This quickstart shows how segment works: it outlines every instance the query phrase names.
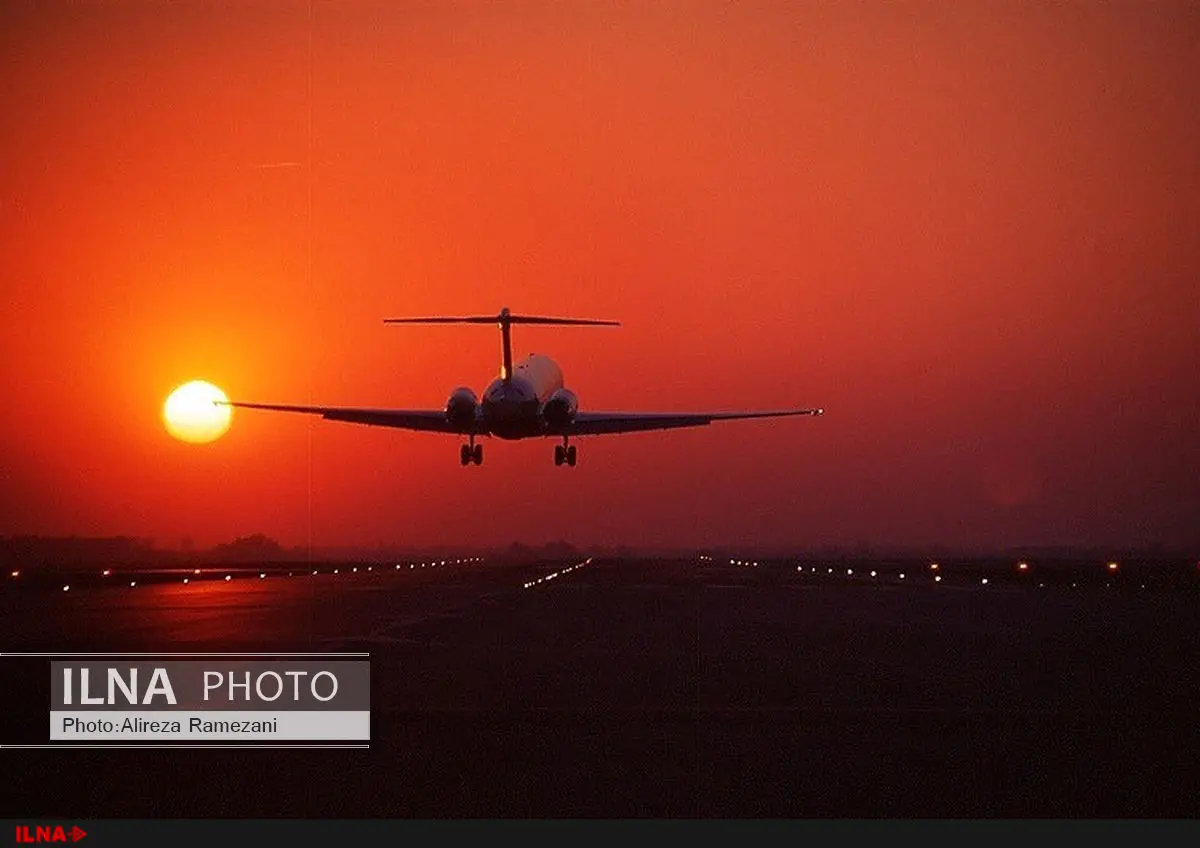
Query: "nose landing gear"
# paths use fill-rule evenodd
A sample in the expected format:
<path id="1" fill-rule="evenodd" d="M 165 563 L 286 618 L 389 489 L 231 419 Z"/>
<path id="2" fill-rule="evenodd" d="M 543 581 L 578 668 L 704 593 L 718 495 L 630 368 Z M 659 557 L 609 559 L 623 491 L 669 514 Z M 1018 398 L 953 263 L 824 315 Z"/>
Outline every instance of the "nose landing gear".
<path id="1" fill-rule="evenodd" d="M 568 444 L 567 438 L 565 436 L 563 445 L 555 446 L 555 465 L 558 466 L 565 464 L 571 467 L 575 467 L 577 459 L 576 447 Z"/>
<path id="2" fill-rule="evenodd" d="M 483 460 L 483 446 L 480 444 L 475 444 L 475 439 L 472 434 L 469 438 L 469 444 L 460 446 L 460 459 L 461 465 L 466 466 L 472 464 L 481 465 Z"/>

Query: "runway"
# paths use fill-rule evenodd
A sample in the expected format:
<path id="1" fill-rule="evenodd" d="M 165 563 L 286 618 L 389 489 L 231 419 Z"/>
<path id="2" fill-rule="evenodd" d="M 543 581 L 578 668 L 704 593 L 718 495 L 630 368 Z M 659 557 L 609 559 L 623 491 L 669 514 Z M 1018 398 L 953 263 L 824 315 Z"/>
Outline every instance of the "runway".
<path id="1" fill-rule="evenodd" d="M 368 651 L 372 662 L 372 743 L 365 751 L 6 751 L 33 780 L 17 782 L 2 802 L 5 817 L 213 817 L 1195 817 L 1200 811 L 1200 744 L 1194 731 L 1200 692 L 1195 588 L 1140 583 L 1137 575 L 1011 575 L 942 563 L 938 582 L 926 563 L 830 564 L 822 562 L 589 559 L 509 565 L 484 562 L 335 564 L 211 571 L 53 575 L 74 583 L 6 584 L 1 594 L 5 651 Z M 7 699 L 6 726 L 45 725 L 45 711 Z"/>

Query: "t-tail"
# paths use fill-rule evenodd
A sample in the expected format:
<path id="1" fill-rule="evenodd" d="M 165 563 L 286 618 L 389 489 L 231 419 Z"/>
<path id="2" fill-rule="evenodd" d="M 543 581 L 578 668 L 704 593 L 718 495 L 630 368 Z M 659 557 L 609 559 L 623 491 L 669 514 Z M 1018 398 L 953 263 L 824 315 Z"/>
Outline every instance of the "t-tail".
<path id="1" fill-rule="evenodd" d="M 436 317 L 394 318 L 384 319 L 384 323 L 435 324 L 497 324 L 502 332 L 502 366 L 501 377 L 506 383 L 512 379 L 512 364 L 511 325 L 518 324 L 562 325 L 569 326 L 619 326 L 619 322 L 606 320 L 577 319 L 513 314 L 505 306 L 498 315 L 492 316 Z"/>

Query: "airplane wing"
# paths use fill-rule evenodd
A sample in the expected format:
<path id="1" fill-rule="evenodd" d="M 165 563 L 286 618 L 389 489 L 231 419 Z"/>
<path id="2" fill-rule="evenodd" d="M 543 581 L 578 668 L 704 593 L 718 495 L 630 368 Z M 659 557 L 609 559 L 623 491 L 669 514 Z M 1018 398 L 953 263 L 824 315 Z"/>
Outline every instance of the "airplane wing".
<path id="1" fill-rule="evenodd" d="M 421 431 L 461 434 L 460 430 L 449 423 L 443 410 L 404 410 L 270 404 L 228 401 L 219 403 L 233 407 L 312 414 L 328 420 Z M 476 435 L 484 435 L 478 429 Z"/>
<path id="2" fill-rule="evenodd" d="M 705 426 L 715 421 L 796 416 L 821 416 L 825 410 L 819 408 L 805 409 L 750 412 L 676 413 L 595 413 L 579 412 L 572 423 L 558 435 L 595 435 Z"/>

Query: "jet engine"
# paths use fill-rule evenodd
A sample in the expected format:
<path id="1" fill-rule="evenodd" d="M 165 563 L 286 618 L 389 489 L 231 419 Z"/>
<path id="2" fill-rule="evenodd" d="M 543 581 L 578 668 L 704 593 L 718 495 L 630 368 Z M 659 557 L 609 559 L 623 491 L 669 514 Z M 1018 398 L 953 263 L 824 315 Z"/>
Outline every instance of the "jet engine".
<path id="1" fill-rule="evenodd" d="M 577 396 L 572 392 L 564 388 L 560 388 L 551 395 L 542 407 L 542 418 L 551 429 L 561 429 L 567 427 L 574 419 L 578 410 L 578 403 Z"/>
<path id="2" fill-rule="evenodd" d="M 458 387 L 450 395 L 445 408 L 446 419 L 453 426 L 464 431 L 469 430 L 474 426 L 477 414 L 478 402 L 476 394 L 468 387 Z"/>

